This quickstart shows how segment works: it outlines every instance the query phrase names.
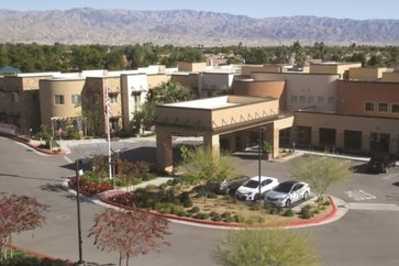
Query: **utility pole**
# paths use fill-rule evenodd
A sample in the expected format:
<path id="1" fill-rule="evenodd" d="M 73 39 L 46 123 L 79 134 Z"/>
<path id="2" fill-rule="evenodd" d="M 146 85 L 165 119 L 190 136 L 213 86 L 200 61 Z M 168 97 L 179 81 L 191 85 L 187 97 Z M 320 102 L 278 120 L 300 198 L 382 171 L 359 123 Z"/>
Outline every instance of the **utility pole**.
<path id="1" fill-rule="evenodd" d="M 259 187 L 258 185 L 259 191 L 259 198 L 261 199 L 262 194 L 261 191 L 261 177 L 262 173 L 261 168 L 262 159 L 263 151 L 263 128 L 260 127 L 259 129 L 258 144 L 258 177 Z"/>
<path id="2" fill-rule="evenodd" d="M 75 163 L 76 180 L 77 184 L 76 186 L 76 190 L 77 196 L 76 194 L 77 211 L 77 215 L 78 235 L 78 242 L 79 256 L 79 260 L 76 265 L 84 265 L 83 257 L 82 252 L 82 242 L 83 244 L 82 238 L 81 225 L 80 206 L 80 176 L 82 172 L 81 168 L 80 170 L 81 164 L 80 160 L 76 160 Z"/>

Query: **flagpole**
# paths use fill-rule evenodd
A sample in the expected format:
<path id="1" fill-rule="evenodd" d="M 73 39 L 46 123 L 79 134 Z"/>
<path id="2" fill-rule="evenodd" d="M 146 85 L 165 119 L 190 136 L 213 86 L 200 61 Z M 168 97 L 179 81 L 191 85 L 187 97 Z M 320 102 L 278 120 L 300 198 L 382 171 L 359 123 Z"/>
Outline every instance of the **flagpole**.
<path id="1" fill-rule="evenodd" d="M 111 141 L 110 122 L 110 117 L 111 107 L 110 105 L 109 92 L 107 87 L 105 90 L 105 96 L 106 120 L 107 139 L 108 143 L 108 161 L 109 179 L 111 180 L 113 179 L 112 174 L 112 158 Z"/>

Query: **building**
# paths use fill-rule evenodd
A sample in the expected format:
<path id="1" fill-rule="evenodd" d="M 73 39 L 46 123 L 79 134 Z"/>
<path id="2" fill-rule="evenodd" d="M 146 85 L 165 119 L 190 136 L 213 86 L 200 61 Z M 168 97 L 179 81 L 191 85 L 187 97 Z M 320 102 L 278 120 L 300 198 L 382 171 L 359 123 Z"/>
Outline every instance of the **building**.
<path id="1" fill-rule="evenodd" d="M 382 79 L 384 73 L 388 71 L 391 71 L 387 68 L 381 68 L 377 67 L 373 68 L 374 67 L 369 67 L 367 68 L 353 68 L 349 69 L 348 76 L 349 79 L 352 80 L 372 81 L 374 81 Z"/>
<path id="2" fill-rule="evenodd" d="M 143 74 L 125 74 L 121 76 L 122 99 L 123 115 L 123 127 L 128 128 L 130 121 L 132 121 L 134 117 L 135 112 L 139 111 L 141 107 L 145 102 L 149 89 L 149 85 L 147 75 Z"/>
<path id="3" fill-rule="evenodd" d="M 278 99 L 269 97 L 265 98 L 228 95 L 217 97 L 163 105 L 158 105 L 156 109 L 156 115 L 157 164 L 160 169 L 169 172 L 173 171 L 173 161 L 172 136 L 202 136 L 204 140 L 204 145 L 215 154 L 219 154 L 221 146 L 228 146 L 230 150 L 235 150 L 244 146 L 248 146 L 251 141 L 251 136 L 256 136 L 258 128 L 265 128 L 264 133 L 264 139 L 272 144 L 272 153 L 275 158 L 279 156 L 279 135 L 281 130 L 292 127 L 293 123 L 293 116 L 280 114 L 279 111 L 279 103 Z"/>
<path id="4" fill-rule="evenodd" d="M 228 69 L 223 71 L 223 70 L 219 70 L 205 71 L 200 73 L 198 79 L 198 86 L 199 94 L 200 98 L 203 98 L 215 96 L 228 93 L 232 86 L 235 73 Z"/>
<path id="5" fill-rule="evenodd" d="M 178 62 L 177 65 L 178 71 L 181 72 L 196 72 L 196 73 L 200 72 L 205 71 L 207 67 L 207 63 L 205 62 Z"/>
<path id="6" fill-rule="evenodd" d="M 17 74 L 13 76 L 6 76 L 1 78 L 0 97 L 0 122 L 17 126 L 21 134 L 30 134 L 31 131 L 36 133 L 39 129 L 41 124 L 40 114 L 39 91 L 39 81 L 44 78 L 48 78 L 59 73 L 60 72 L 48 72 L 44 73 L 33 73 Z"/>
<path id="7" fill-rule="evenodd" d="M 245 64 L 241 65 L 241 72 L 240 74 L 245 77 L 250 77 L 253 73 L 260 72 L 280 73 L 285 72 L 291 67 L 290 65 L 282 64 L 266 64 L 260 65 L 248 64 Z"/>
<path id="8" fill-rule="evenodd" d="M 287 111 L 295 111 L 301 109 L 316 110 L 326 112 L 335 112 L 337 95 L 336 94 L 336 82 L 339 78 L 339 74 L 324 74 L 298 73 L 294 72 L 286 73 L 253 73 L 252 78 L 257 81 L 285 81 L 285 98 L 286 100 L 285 107 Z"/>
<path id="9" fill-rule="evenodd" d="M 309 73 L 314 74 L 338 74 L 340 78 L 344 79 L 348 78 L 348 73 L 350 69 L 357 68 L 361 68 L 363 64 L 359 63 L 348 63 L 342 62 L 344 63 L 336 62 L 322 62 L 320 63 L 311 63 L 309 66 Z"/>
<path id="10" fill-rule="evenodd" d="M 54 133 L 57 132 L 62 133 L 69 125 L 79 130 L 82 130 L 81 115 L 82 117 L 82 103 L 81 96 L 85 83 L 85 79 L 77 77 L 73 79 L 69 78 L 65 79 L 61 78 L 46 78 L 39 81 L 40 87 L 39 94 L 40 104 L 41 124 L 52 129 Z"/>

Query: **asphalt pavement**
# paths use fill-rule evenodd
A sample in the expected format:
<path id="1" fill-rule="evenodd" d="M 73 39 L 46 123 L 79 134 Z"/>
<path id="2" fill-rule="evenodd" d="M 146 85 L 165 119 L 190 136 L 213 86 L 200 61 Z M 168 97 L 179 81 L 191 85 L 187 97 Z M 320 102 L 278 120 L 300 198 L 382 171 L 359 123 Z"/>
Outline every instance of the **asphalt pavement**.
<path id="1" fill-rule="evenodd" d="M 76 199 L 61 188 L 62 177 L 73 174 L 73 169 L 63 156 L 47 157 L 41 156 L 13 141 L 0 137 L 0 192 L 4 192 L 29 195 L 50 206 L 47 216 L 47 222 L 41 229 L 21 234 L 15 238 L 17 244 L 25 248 L 56 257 L 73 260 L 77 259 Z M 300 230 L 309 235 L 321 257 L 322 265 L 341 266 L 363 266 L 374 265 L 399 266 L 399 255 L 397 251 L 399 240 L 399 212 L 372 208 L 367 210 L 352 209 L 340 220 L 331 224 Z M 218 242 L 227 233 L 224 231 L 195 227 L 179 224 L 171 224 L 171 235 L 167 238 L 171 245 L 167 247 L 163 247 L 159 253 L 153 253 L 137 258 L 133 265 L 185 266 L 216 265 L 212 253 Z M 330 192 L 346 201 L 362 204 L 380 203 L 397 205 L 399 201 L 399 187 L 395 185 L 399 180 L 399 170 L 395 169 L 388 174 L 375 176 L 359 173 L 349 182 L 333 187 Z M 84 242 L 84 259 L 105 264 L 117 262 L 117 255 L 98 251 L 92 244 L 92 239 L 86 238 L 89 227 L 93 224 L 95 215 L 104 209 L 89 202 L 82 202 L 82 215 Z M 155 144 L 150 142 L 139 144 L 123 145 L 124 151 L 132 157 L 139 156 L 152 156 Z M 267 175 L 278 177 L 283 180 L 288 178 L 288 163 L 275 163 L 263 162 L 262 171 Z M 253 158 L 235 158 L 237 166 L 243 174 L 256 175 L 257 163 Z M 89 146 L 81 145 L 69 155 L 71 160 L 93 152 Z M 96 147 L 100 153 L 103 148 Z"/>

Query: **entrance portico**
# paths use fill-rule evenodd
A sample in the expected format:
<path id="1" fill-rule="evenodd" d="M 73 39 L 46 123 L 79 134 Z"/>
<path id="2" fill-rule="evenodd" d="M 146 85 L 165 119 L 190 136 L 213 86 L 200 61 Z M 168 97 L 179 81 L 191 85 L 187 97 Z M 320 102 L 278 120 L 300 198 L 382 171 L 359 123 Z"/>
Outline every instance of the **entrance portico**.
<path id="1" fill-rule="evenodd" d="M 218 97 L 157 106 L 156 132 L 157 138 L 157 165 L 159 169 L 169 172 L 173 172 L 173 157 L 172 136 L 202 136 L 204 141 L 204 146 L 213 152 L 219 154 L 220 152 L 220 136 L 224 136 L 229 139 L 229 146 L 232 148 L 237 145 L 237 136 L 245 136 L 240 140 L 243 145 L 250 141 L 248 132 L 261 127 L 265 127 L 265 139 L 273 145 L 273 157 L 278 157 L 279 149 L 279 130 L 292 127 L 293 123 L 293 116 L 289 115 L 279 114 L 279 103 L 277 99 L 273 98 L 244 97 L 240 96 L 223 96 Z"/>

